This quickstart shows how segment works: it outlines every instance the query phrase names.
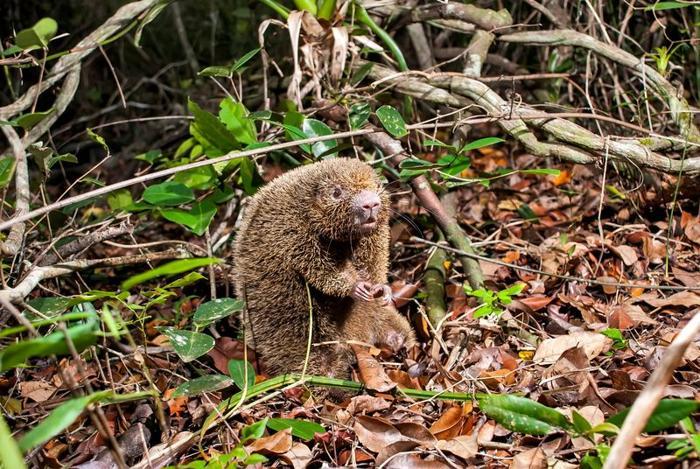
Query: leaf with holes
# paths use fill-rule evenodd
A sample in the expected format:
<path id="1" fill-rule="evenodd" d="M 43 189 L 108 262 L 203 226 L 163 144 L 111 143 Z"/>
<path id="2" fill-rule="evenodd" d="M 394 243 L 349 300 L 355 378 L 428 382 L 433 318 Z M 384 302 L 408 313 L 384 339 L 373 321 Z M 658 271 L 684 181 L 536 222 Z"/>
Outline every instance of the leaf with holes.
<path id="1" fill-rule="evenodd" d="M 376 114 L 382 125 L 386 131 L 396 138 L 400 138 L 408 134 L 405 122 L 400 113 L 392 106 L 384 105 L 376 110 Z"/>
<path id="2" fill-rule="evenodd" d="M 245 304 L 243 300 L 231 298 L 219 298 L 200 304 L 195 313 L 193 319 L 194 324 L 198 327 L 202 328 L 214 322 L 231 315 L 233 313 L 242 311 Z"/>
<path id="3" fill-rule="evenodd" d="M 182 330 L 171 327 L 159 327 L 158 330 L 165 334 L 169 339 L 170 344 L 176 353 L 185 362 L 190 362 L 209 352 L 215 345 L 214 339 L 208 335 L 196 332 L 186 330 Z"/>
<path id="4" fill-rule="evenodd" d="M 212 392 L 227 388 L 233 384 L 233 380 L 229 377 L 222 375 L 215 374 L 213 375 L 207 375 L 186 381 L 178 386 L 173 393 L 171 397 L 173 398 L 198 395 L 207 392 Z"/>

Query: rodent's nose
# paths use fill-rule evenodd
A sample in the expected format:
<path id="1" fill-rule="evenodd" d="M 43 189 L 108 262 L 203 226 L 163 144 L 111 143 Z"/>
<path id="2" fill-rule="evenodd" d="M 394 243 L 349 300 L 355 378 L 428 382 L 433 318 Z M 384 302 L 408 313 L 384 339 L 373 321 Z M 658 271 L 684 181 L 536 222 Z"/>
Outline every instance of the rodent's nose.
<path id="1" fill-rule="evenodd" d="M 359 206 L 370 214 L 376 214 L 381 205 L 381 201 L 378 195 L 374 192 L 365 190 L 359 193 L 357 197 L 357 201 Z"/>

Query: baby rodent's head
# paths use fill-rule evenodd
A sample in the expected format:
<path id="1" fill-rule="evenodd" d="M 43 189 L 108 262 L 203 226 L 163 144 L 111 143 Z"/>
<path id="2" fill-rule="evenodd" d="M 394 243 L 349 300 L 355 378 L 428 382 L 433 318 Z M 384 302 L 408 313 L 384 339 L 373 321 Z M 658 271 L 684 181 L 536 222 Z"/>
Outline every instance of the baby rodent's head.
<path id="1" fill-rule="evenodd" d="M 318 170 L 314 193 L 311 203 L 309 220 L 314 230 L 331 239 L 343 240 L 365 236 L 372 233 L 379 227 L 388 222 L 389 204 L 388 197 L 381 187 L 381 182 L 371 166 L 356 159 L 344 158 L 337 158 L 314 164 Z"/>

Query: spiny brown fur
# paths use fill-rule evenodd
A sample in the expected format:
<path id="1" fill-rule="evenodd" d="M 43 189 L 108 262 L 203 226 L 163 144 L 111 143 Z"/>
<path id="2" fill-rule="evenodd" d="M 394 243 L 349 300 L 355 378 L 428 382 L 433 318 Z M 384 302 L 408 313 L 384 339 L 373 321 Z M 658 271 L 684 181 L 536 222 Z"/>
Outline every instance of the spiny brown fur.
<path id="1" fill-rule="evenodd" d="M 260 190 L 248 204 L 242 225 L 237 236 L 233 261 L 238 295 L 247 301 L 247 312 L 243 318 L 246 333 L 263 359 L 266 371 L 272 375 L 302 370 L 306 353 L 309 325 L 309 304 L 306 283 L 310 290 L 313 312 L 312 343 L 341 341 L 339 345 L 324 345 L 312 347 L 307 369 L 309 373 L 340 377 L 349 376 L 352 359 L 351 351 L 342 341 L 353 340 L 373 344 L 397 342 L 409 344 L 414 341 L 414 335 L 407 321 L 392 308 L 382 306 L 376 301 L 355 300 L 350 296 L 357 281 L 366 281 L 375 284 L 386 284 L 389 255 L 389 202 L 377 176 L 369 165 L 355 159 L 337 158 L 297 168 L 275 179 Z M 381 206 L 375 229 L 368 233 L 358 232 L 353 215 L 353 199 L 361 190 L 372 190 L 381 196 Z M 338 187 L 344 192 L 340 199 L 333 198 Z"/>

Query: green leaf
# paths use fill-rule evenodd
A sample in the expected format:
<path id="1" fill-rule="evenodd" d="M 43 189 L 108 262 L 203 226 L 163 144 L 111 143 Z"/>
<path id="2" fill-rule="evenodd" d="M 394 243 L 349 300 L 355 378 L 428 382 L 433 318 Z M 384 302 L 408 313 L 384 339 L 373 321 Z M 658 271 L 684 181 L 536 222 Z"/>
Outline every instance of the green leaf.
<path id="1" fill-rule="evenodd" d="M 197 332 L 177 329 L 173 327 L 159 327 L 158 330 L 164 333 L 169 339 L 170 344 L 179 357 L 185 362 L 190 362 L 209 352 L 215 345 L 214 339 L 209 335 Z"/>
<path id="2" fill-rule="evenodd" d="M 241 443 L 245 443 L 251 440 L 259 439 L 264 435 L 265 429 L 267 425 L 268 418 L 267 417 L 253 424 L 243 427 L 240 435 Z"/>
<path id="3" fill-rule="evenodd" d="M 261 48 L 259 47 L 250 51 L 245 54 L 232 65 L 230 69 L 231 73 L 235 73 L 237 71 L 241 68 L 256 55 L 260 52 Z"/>
<path id="4" fill-rule="evenodd" d="M 259 453 L 254 453 L 245 458 L 242 464 L 247 467 L 253 465 L 262 464 L 268 461 L 268 458 L 263 455 Z"/>
<path id="5" fill-rule="evenodd" d="M 438 167 L 439 166 L 421 159 L 415 158 L 407 158 L 401 162 L 399 166 L 400 170 L 400 178 L 405 181 L 424 174 L 429 171 Z"/>
<path id="6" fill-rule="evenodd" d="M 146 152 L 138 155 L 134 157 L 134 159 L 144 161 L 150 164 L 154 164 L 158 159 L 162 157 L 162 150 L 150 150 Z M 192 144 L 191 138 L 186 141 L 188 141 Z"/>
<path id="7" fill-rule="evenodd" d="M 255 370 L 249 361 L 233 359 L 228 362 L 228 367 L 229 373 L 237 387 L 242 390 L 245 389 L 250 389 L 255 383 Z"/>
<path id="8" fill-rule="evenodd" d="M 218 118 L 212 114 L 203 110 L 194 102 L 189 99 L 188 104 L 189 111 L 194 115 L 195 119 L 190 125 L 190 132 L 195 139 L 202 145 L 206 154 L 211 157 L 220 156 L 233 150 L 240 148 L 240 144 L 236 138 Z"/>
<path id="9" fill-rule="evenodd" d="M 18 469 L 25 469 L 26 467 L 21 451 L 13 437 L 10 429 L 5 420 L 3 415 L 0 414 L 0 448 L 3 448 L 0 452 L 0 467 Z"/>
<path id="10" fill-rule="evenodd" d="M 592 427 L 590 423 L 577 411 L 574 409 L 572 412 L 572 417 L 573 427 L 578 434 L 584 434 L 590 431 Z"/>
<path id="11" fill-rule="evenodd" d="M 75 301 L 75 298 L 71 297 L 38 297 L 27 302 L 28 305 L 37 310 L 46 316 L 55 316 L 64 312 L 69 308 L 83 301 Z"/>
<path id="12" fill-rule="evenodd" d="M 97 143 L 108 153 L 109 153 L 109 148 L 107 144 L 105 139 L 100 135 L 96 133 L 91 129 L 87 127 L 86 132 L 89 138 L 93 141 Z"/>
<path id="13" fill-rule="evenodd" d="M 386 131 L 396 138 L 400 138 L 408 134 L 404 120 L 400 113 L 393 106 L 384 105 L 376 110 L 376 114 L 382 125 Z"/>
<path id="14" fill-rule="evenodd" d="M 602 423 L 597 425 L 591 428 L 588 433 L 593 434 L 597 433 L 608 436 L 616 436 L 619 432 L 619 427 L 611 423 L 607 422 Z"/>
<path id="15" fill-rule="evenodd" d="M 302 125 L 302 130 L 308 138 L 312 138 L 322 136 L 332 135 L 333 131 L 324 123 L 318 120 L 305 118 Z M 337 141 L 334 139 L 314 143 L 311 148 L 313 155 L 318 158 L 323 154 L 327 154 L 337 147 Z"/>
<path id="16" fill-rule="evenodd" d="M 205 199 L 204 201 L 193 204 L 190 211 L 174 208 L 161 209 L 160 212 L 166 219 L 185 226 L 191 230 L 195 235 L 199 236 L 203 235 L 217 212 L 217 207 L 210 201 Z"/>
<path id="17" fill-rule="evenodd" d="M 519 282 L 505 289 L 498 292 L 498 296 L 502 301 L 506 297 L 509 299 L 513 296 L 519 295 L 525 288 L 526 284 L 522 282 Z"/>
<path id="18" fill-rule="evenodd" d="M 24 435 L 19 442 L 20 449 L 25 452 L 44 443 L 59 434 L 71 425 L 82 413 L 89 404 L 97 402 L 113 395 L 113 391 L 102 391 L 90 395 L 68 400 L 53 410 L 50 415 L 38 425 Z"/>
<path id="19" fill-rule="evenodd" d="M 316 433 L 325 433 L 326 431 L 324 427 L 317 423 L 305 420 L 290 419 L 284 418 L 272 418 L 268 420 L 267 427 L 274 430 L 279 431 L 289 428 L 292 428 L 292 435 L 307 441 L 312 440 Z"/>
<path id="20" fill-rule="evenodd" d="M 510 430 L 531 435 L 546 435 L 556 430 L 556 428 L 569 429 L 572 425 L 563 414 L 553 409 L 529 399 L 523 397 L 511 395 L 491 395 L 479 399 L 479 408 L 489 417 Z"/>
<path id="21" fill-rule="evenodd" d="M 174 181 L 181 183 L 192 189 L 203 190 L 209 189 L 213 187 L 217 180 L 217 174 L 213 167 L 210 165 L 191 169 L 177 173 L 174 178 Z"/>
<path id="22" fill-rule="evenodd" d="M 102 309 L 100 317 L 112 336 L 112 338 L 117 339 L 117 340 L 121 338 L 121 328 L 116 319 L 111 309 L 105 304 Z M 118 316 L 120 324 L 122 322 L 122 318 Z"/>
<path id="23" fill-rule="evenodd" d="M 494 145 L 495 144 L 504 142 L 506 140 L 496 137 L 488 137 L 480 139 L 471 142 L 466 144 L 461 148 L 460 153 L 468 151 L 474 150 L 488 146 Z"/>
<path id="24" fill-rule="evenodd" d="M 195 313 L 193 319 L 194 324 L 198 327 L 202 328 L 210 324 L 223 318 L 227 317 L 236 312 L 242 311 L 245 304 L 243 300 L 231 298 L 219 298 L 200 304 Z"/>
<path id="25" fill-rule="evenodd" d="M 237 141 L 246 144 L 252 144 L 257 142 L 257 132 L 254 121 L 248 117 L 248 111 L 242 103 L 235 101 L 232 98 L 228 97 L 220 102 L 219 119 L 223 122 L 226 127 L 234 136 Z"/>
<path id="26" fill-rule="evenodd" d="M 661 1 L 645 7 L 645 11 L 659 11 L 675 9 L 688 7 L 693 5 L 693 3 L 689 3 L 676 1 Z"/>
<path id="27" fill-rule="evenodd" d="M 57 22 L 49 16 L 41 19 L 30 28 L 19 31 L 15 38 L 15 44 L 24 50 L 28 50 L 47 47 L 49 42 L 56 34 L 58 27 Z"/>
<path id="28" fill-rule="evenodd" d="M 26 363 L 27 360 L 34 357 L 45 357 L 53 355 L 65 355 L 71 353 L 66 342 L 66 337 L 63 331 L 58 331 L 36 339 L 23 340 L 8 346 L 0 351 L 0 372 L 3 372 Z M 96 336 L 97 322 L 94 318 L 85 323 L 67 329 L 68 335 L 79 352 L 96 342 Z"/>
<path id="29" fill-rule="evenodd" d="M 15 119 L 14 121 L 16 125 L 21 127 L 25 130 L 29 130 L 41 121 L 46 117 L 55 111 L 53 108 L 46 111 L 40 112 L 36 112 L 28 114 L 25 114 Z"/>
<path id="30" fill-rule="evenodd" d="M 206 277 L 197 272 L 190 272 L 185 276 L 170 283 L 164 286 L 163 289 L 168 289 L 181 288 L 189 285 L 202 279 L 205 279 Z"/>
<path id="31" fill-rule="evenodd" d="M 198 76 L 215 77 L 228 77 L 232 74 L 229 68 L 225 66 L 210 66 L 205 68 L 198 72 Z"/>
<path id="32" fill-rule="evenodd" d="M 212 392 L 220 390 L 230 386 L 233 384 L 233 380 L 229 377 L 223 375 L 216 374 L 212 375 L 206 375 L 185 382 L 179 385 L 175 390 L 172 395 L 173 398 L 198 395 L 207 392 Z"/>
<path id="33" fill-rule="evenodd" d="M 365 78 L 366 78 L 369 73 L 374 66 L 374 62 L 367 62 L 358 68 L 356 72 L 353 75 L 350 81 L 352 86 L 356 86 Z"/>
<path id="34" fill-rule="evenodd" d="M 122 283 L 121 290 L 128 290 L 134 286 L 147 281 L 163 276 L 168 277 L 213 264 L 217 264 L 222 261 L 217 258 L 195 258 L 191 259 L 182 259 L 169 262 L 156 268 L 133 276 Z"/>
<path id="35" fill-rule="evenodd" d="M 4 188 L 11 182 L 15 167 L 15 159 L 11 157 L 0 157 L 0 189 Z"/>
<path id="36" fill-rule="evenodd" d="M 111 210 L 115 211 L 120 210 L 125 210 L 133 204 L 133 199 L 131 194 L 128 189 L 123 189 L 113 192 L 107 196 L 107 202 Z"/>
<path id="37" fill-rule="evenodd" d="M 648 433 L 663 430 L 673 426 L 680 421 L 699 409 L 700 405 L 697 401 L 684 399 L 662 399 L 659 403 L 650 417 L 645 427 L 644 431 Z M 622 411 L 612 416 L 605 421 L 621 427 L 631 408 L 627 408 Z"/>
<path id="38" fill-rule="evenodd" d="M 354 130 L 362 127 L 368 120 L 371 113 L 371 106 L 367 101 L 362 103 L 356 103 L 351 106 L 349 112 L 349 120 L 350 128 Z"/>
<path id="39" fill-rule="evenodd" d="M 173 181 L 167 181 L 162 183 L 150 186 L 146 188 L 143 194 L 143 199 L 149 203 L 158 206 L 170 206 L 181 205 L 193 201 L 195 198 L 193 190 L 181 183 Z"/>

